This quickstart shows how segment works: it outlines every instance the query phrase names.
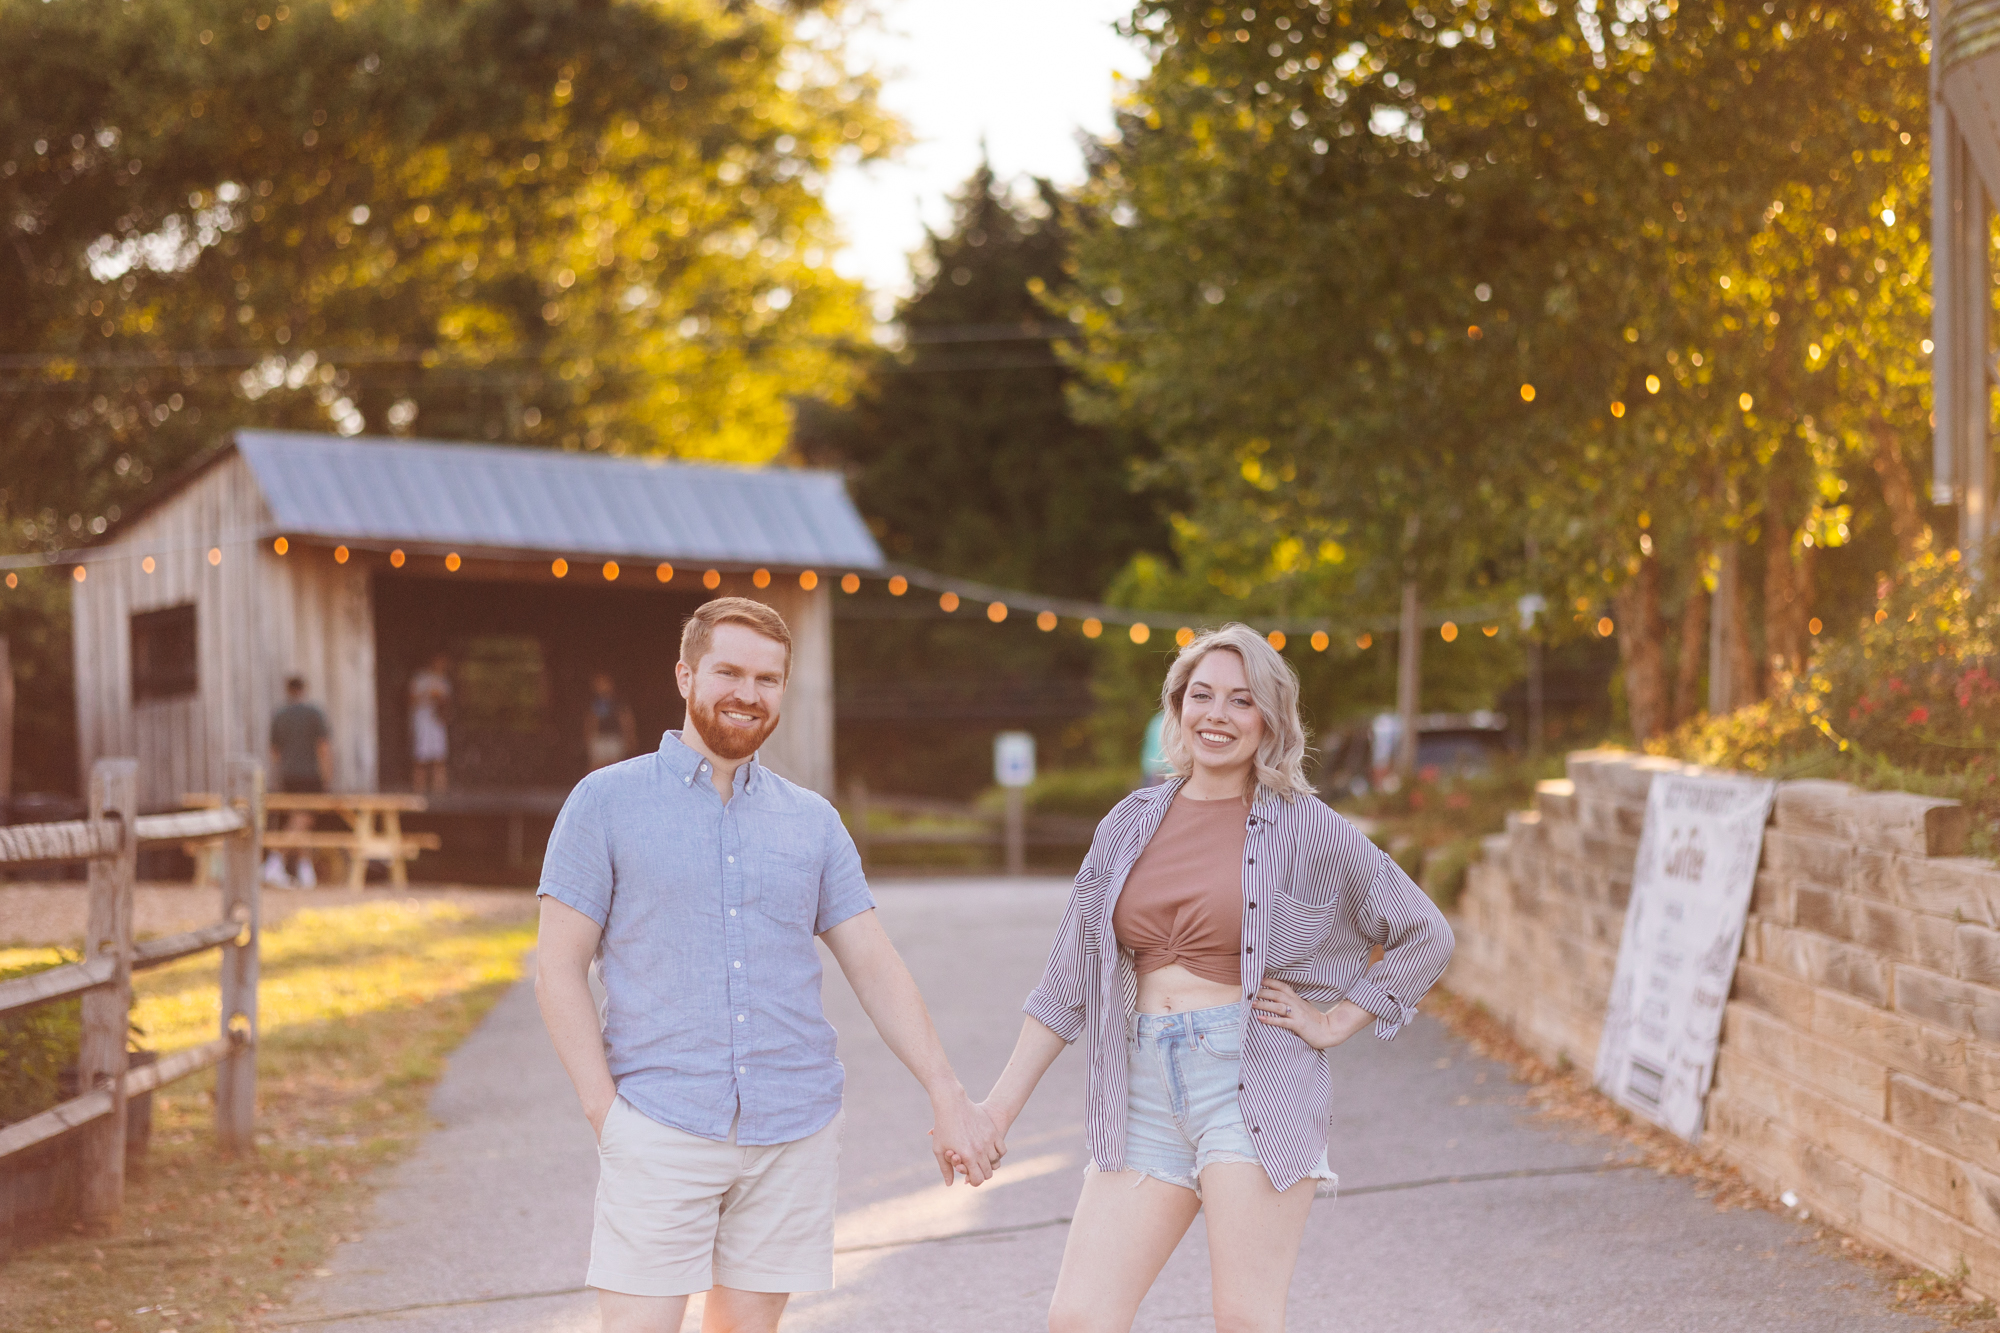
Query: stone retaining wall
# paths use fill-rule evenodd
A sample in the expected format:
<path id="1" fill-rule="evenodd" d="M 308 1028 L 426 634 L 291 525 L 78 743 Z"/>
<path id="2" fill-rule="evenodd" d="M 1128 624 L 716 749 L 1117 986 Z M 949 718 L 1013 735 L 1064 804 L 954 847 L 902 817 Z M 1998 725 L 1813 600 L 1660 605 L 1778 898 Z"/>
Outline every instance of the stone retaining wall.
<path id="1" fill-rule="evenodd" d="M 1949 1273 L 1963 1260 L 1980 1295 L 2000 1293 L 2000 867 L 1962 856 L 1968 821 L 1957 803 L 1903 793 L 1870 793 L 1829 781 L 1782 782 L 1766 839 L 1701 1143 L 1774 1196 L 1790 1189 L 1817 1216 L 1928 1269 Z M 1542 1057 L 1592 1068 L 1615 963 L 1648 789 L 1654 775 L 1684 766 L 1612 750 L 1571 754 L 1567 779 L 1541 783 L 1534 810 L 1514 814 L 1471 869 L 1460 907 L 1458 953 L 1444 983 L 1465 998 L 1482 1002 Z"/>

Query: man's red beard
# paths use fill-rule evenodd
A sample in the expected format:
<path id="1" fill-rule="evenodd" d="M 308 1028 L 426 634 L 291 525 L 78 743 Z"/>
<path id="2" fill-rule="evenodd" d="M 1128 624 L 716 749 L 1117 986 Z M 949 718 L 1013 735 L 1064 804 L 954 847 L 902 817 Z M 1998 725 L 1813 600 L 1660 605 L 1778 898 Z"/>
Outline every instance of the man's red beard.
<path id="1" fill-rule="evenodd" d="M 688 699 L 688 720 L 714 755 L 722 759 L 732 761 L 746 759 L 754 755 L 778 724 L 777 714 L 764 714 L 760 706 L 731 703 L 731 710 L 764 715 L 764 725 L 749 731 L 726 724 L 719 717 L 716 705 L 697 696 Z"/>

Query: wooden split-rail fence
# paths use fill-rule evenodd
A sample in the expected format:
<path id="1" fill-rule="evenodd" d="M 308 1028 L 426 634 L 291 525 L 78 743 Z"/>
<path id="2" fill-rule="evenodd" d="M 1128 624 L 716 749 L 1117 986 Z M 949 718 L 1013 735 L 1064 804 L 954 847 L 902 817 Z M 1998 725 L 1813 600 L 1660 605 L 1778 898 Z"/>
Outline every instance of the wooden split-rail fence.
<path id="1" fill-rule="evenodd" d="M 80 998 L 81 1038 L 76 1096 L 36 1116 L 0 1127 L 0 1161 L 72 1132 L 76 1137 L 79 1221 L 101 1227 L 115 1223 L 123 1203 L 127 1107 L 131 1099 L 213 1066 L 218 1068 L 214 1110 L 219 1147 L 228 1154 L 253 1147 L 263 774 L 249 757 L 229 764 L 227 797 L 220 809 L 138 816 L 136 760 L 102 759 L 92 768 L 87 814 L 84 820 L 0 827 L 0 864 L 83 861 L 88 866 L 88 924 L 82 960 L 0 983 L 0 1016 L 75 996 Z M 221 950 L 220 1033 L 212 1042 L 160 1056 L 154 1064 L 127 1067 L 132 974 L 212 949 Z M 137 851 L 144 843 L 178 843 L 217 838 L 226 840 L 219 920 L 180 934 L 134 943 L 133 909 Z"/>

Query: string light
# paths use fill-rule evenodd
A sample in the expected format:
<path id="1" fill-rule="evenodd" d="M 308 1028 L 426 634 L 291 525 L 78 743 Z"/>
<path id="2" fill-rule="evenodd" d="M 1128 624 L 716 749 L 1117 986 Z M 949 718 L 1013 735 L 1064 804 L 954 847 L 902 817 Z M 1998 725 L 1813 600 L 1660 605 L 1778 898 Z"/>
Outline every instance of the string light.
<path id="1" fill-rule="evenodd" d="M 155 572 L 156 564 L 154 557 L 148 555 L 142 559 L 141 566 L 143 572 L 149 575 Z M 13 577 L 10 573 L 9 577 L 10 581 L 9 586 L 13 586 L 11 581 Z"/>
<path id="2" fill-rule="evenodd" d="M 989 621 L 996 624 L 1003 622 L 1008 618 L 1008 608 L 1004 602 L 994 601 L 987 606 L 986 614 Z"/>
<path id="3" fill-rule="evenodd" d="M 400 549 L 393 549 L 389 557 L 392 567 L 400 569 L 405 564 L 406 558 L 405 553 Z M 211 553 L 211 563 L 219 563 L 219 551 Z"/>
<path id="4" fill-rule="evenodd" d="M 445 556 L 444 565 L 448 572 L 456 572 L 460 569 L 462 562 L 460 555 L 455 552 L 450 552 Z"/>
<path id="5" fill-rule="evenodd" d="M 1310 645 L 1315 652 L 1324 652 L 1329 646 L 1331 637 L 1324 631 L 1315 631 L 1310 637 Z"/>
<path id="6" fill-rule="evenodd" d="M 1357 648 L 1364 651 L 1368 649 L 1372 646 L 1372 635 L 1364 633 L 1357 637 L 1356 642 Z"/>
<path id="7" fill-rule="evenodd" d="M 1103 627 L 1101 621 L 1094 617 L 1084 619 L 1081 628 L 1086 638 L 1095 639 L 1101 635 Z"/>
<path id="8" fill-rule="evenodd" d="M 1600 637 L 1611 637 L 1615 628 L 1613 620 L 1609 617 L 1601 617 L 1596 624 L 1596 630 Z"/>
<path id="9" fill-rule="evenodd" d="M 1194 640 L 1195 632 L 1191 627 L 1183 626 L 1176 631 L 1175 639 L 1177 646 L 1184 648 Z"/>
<path id="10" fill-rule="evenodd" d="M 1523 383 L 1519 390 L 1521 399 L 1525 402 L 1533 402 L 1536 395 L 1535 386 L 1531 383 Z"/>
<path id="11" fill-rule="evenodd" d="M 1267 642 L 1276 650 L 1282 652 L 1286 646 L 1287 638 L 1283 631 L 1273 630 L 1266 635 Z"/>
<path id="12" fill-rule="evenodd" d="M 1747 412 L 1751 411 L 1754 404 L 1754 399 L 1750 393 L 1746 392 L 1739 395 L 1738 401 L 1740 410 Z"/>
<path id="13" fill-rule="evenodd" d="M 18 587 L 18 577 L 16 573 L 10 571 L 6 576 L 6 586 L 10 589 L 14 589 Z"/>
<path id="14" fill-rule="evenodd" d="M 852 594 L 857 593 L 861 585 L 861 580 L 857 574 L 851 572 L 844 575 L 839 584 L 844 593 Z"/>
<path id="15" fill-rule="evenodd" d="M 606 561 L 601 569 L 605 581 L 616 581 L 620 574 L 620 567 L 616 561 Z"/>
<path id="16" fill-rule="evenodd" d="M 75 566 L 72 572 L 74 580 L 79 584 L 85 581 L 87 574 L 85 567 L 81 565 Z"/>
<path id="17" fill-rule="evenodd" d="M 1058 624 L 1058 617 L 1053 611 L 1043 610 L 1038 615 L 1036 621 L 1037 628 L 1043 632 L 1050 632 L 1056 629 Z"/>
<path id="18" fill-rule="evenodd" d="M 276 554 L 283 557 L 288 551 L 288 543 L 287 538 L 281 535 L 276 538 L 273 543 L 273 549 Z"/>
<path id="19" fill-rule="evenodd" d="M 816 572 L 812 570 L 805 570 L 799 574 L 798 581 L 801 588 L 805 590 L 810 591 L 816 588 L 819 580 Z"/>
<path id="20" fill-rule="evenodd" d="M 1481 631 L 1484 636 L 1490 638 L 1497 636 L 1499 629 L 1498 625 L 1488 625 L 1482 627 Z"/>
<path id="21" fill-rule="evenodd" d="M 704 572 L 702 579 L 704 587 L 710 590 L 714 590 L 719 587 L 721 576 L 718 570 L 710 569 Z"/>
<path id="22" fill-rule="evenodd" d="M 939 602 L 941 609 L 947 613 L 955 612 L 961 601 L 956 593 L 947 590 L 940 595 Z"/>
<path id="23" fill-rule="evenodd" d="M 1610 406 L 1611 415 L 1615 418 L 1621 418 L 1625 413 L 1625 406 L 1622 401 L 1614 400 Z"/>
<path id="24" fill-rule="evenodd" d="M 767 588 L 771 581 L 771 575 L 768 569 L 760 568 L 752 574 L 752 581 L 755 587 L 759 589 Z"/>
<path id="25" fill-rule="evenodd" d="M 220 565 L 222 558 L 222 552 L 220 547 L 211 547 L 207 554 L 208 563 L 213 567 Z M 400 564 L 400 552 L 393 558 L 395 563 Z"/>
<path id="26" fill-rule="evenodd" d="M 670 563 L 663 562 L 656 566 L 656 579 L 662 583 L 670 583 L 674 576 L 674 569 Z"/>
<path id="27" fill-rule="evenodd" d="M 1823 624 L 1819 618 L 1815 617 L 1809 620 L 1808 625 L 1809 634 L 1816 636 L 1820 634 L 1823 628 Z"/>
<path id="28" fill-rule="evenodd" d="M 1454 622 L 1446 621 L 1440 628 L 1441 637 L 1445 643 L 1454 642 L 1458 636 L 1458 627 Z"/>
<path id="29" fill-rule="evenodd" d="M 1646 389 L 1649 394 L 1656 394 L 1660 391 L 1661 385 L 1661 381 L 1657 375 L 1650 374 L 1646 377 L 1645 384 Z"/>
<path id="30" fill-rule="evenodd" d="M 891 576 L 887 586 L 890 593 L 895 596 L 901 597 L 907 592 L 909 585 L 908 581 L 903 575 Z"/>
<path id="31" fill-rule="evenodd" d="M 551 568 L 552 575 L 558 579 L 565 578 L 569 568 L 566 559 L 557 557 L 552 561 Z"/>
<path id="32" fill-rule="evenodd" d="M 1132 624 L 1129 630 L 1129 637 L 1134 644 L 1144 644 L 1150 639 L 1150 627 L 1142 622 Z"/>
<path id="33" fill-rule="evenodd" d="M 343 564 L 347 563 L 350 557 L 349 549 L 344 545 L 337 545 L 334 552 L 334 558 L 337 564 Z"/>

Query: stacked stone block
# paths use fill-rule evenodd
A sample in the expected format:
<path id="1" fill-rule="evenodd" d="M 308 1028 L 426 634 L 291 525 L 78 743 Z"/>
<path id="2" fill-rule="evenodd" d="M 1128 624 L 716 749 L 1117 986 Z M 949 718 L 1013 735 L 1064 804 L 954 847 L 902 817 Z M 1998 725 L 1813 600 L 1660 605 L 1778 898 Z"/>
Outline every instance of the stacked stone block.
<path id="1" fill-rule="evenodd" d="M 1863 792 L 1844 783 L 1807 780 L 1780 783 L 1722 1040 L 1702 1143 L 1773 1195 L 1792 1190 L 1814 1214 L 1924 1267 L 1950 1273 L 1963 1260 L 1975 1291 L 2000 1294 L 2000 867 L 1962 855 L 1968 820 L 1957 803 L 1905 793 Z M 1449 987 L 1484 1004 L 1542 1057 L 1592 1066 L 1612 977 L 1646 798 L 1653 777 L 1685 766 L 1613 750 L 1570 755 L 1567 779 L 1540 784 L 1534 810 L 1514 815 L 1469 873 Z"/>

